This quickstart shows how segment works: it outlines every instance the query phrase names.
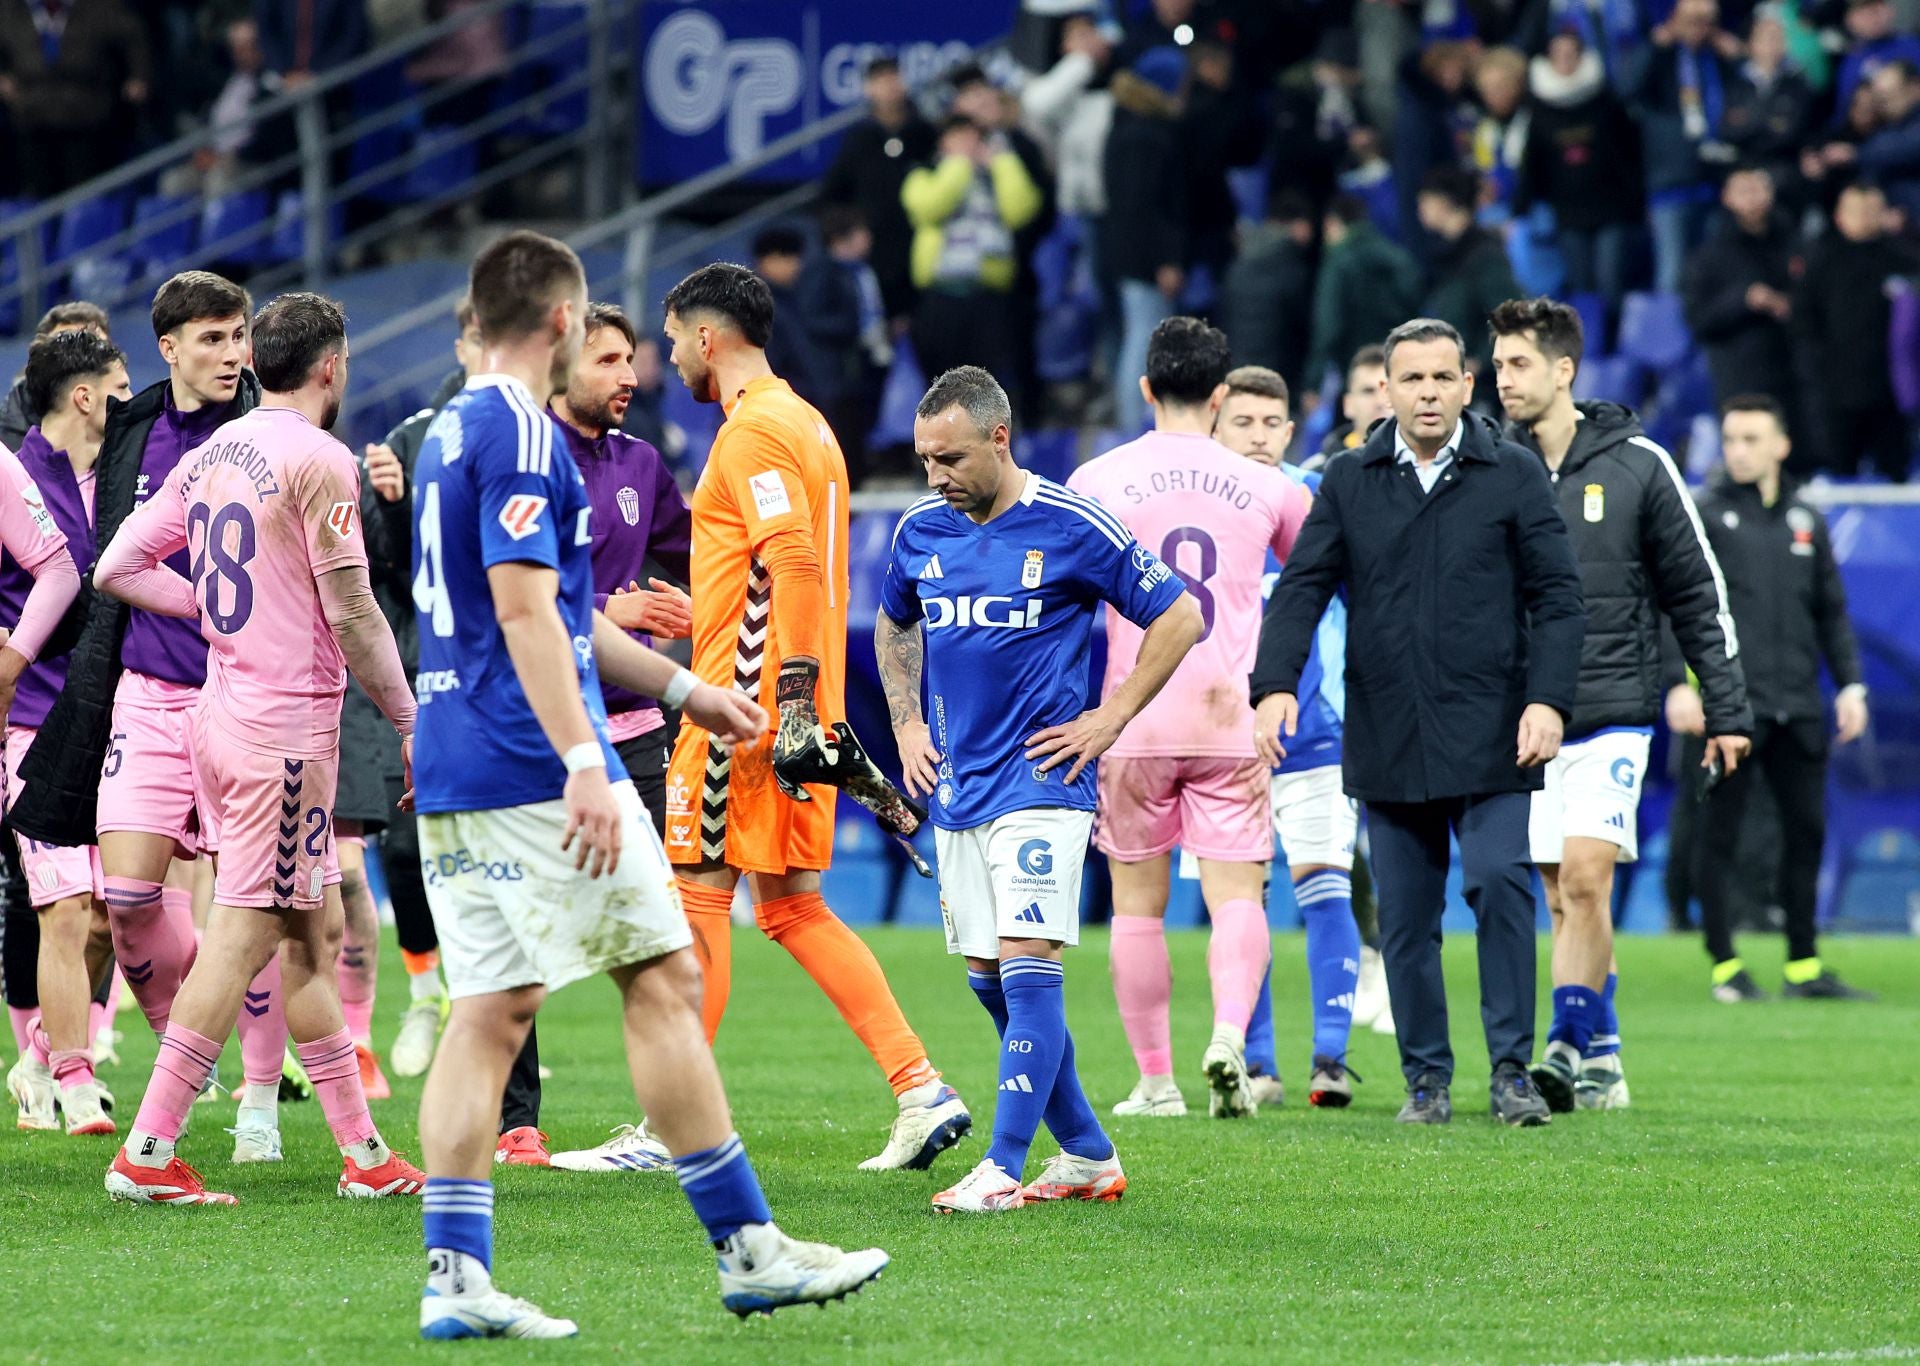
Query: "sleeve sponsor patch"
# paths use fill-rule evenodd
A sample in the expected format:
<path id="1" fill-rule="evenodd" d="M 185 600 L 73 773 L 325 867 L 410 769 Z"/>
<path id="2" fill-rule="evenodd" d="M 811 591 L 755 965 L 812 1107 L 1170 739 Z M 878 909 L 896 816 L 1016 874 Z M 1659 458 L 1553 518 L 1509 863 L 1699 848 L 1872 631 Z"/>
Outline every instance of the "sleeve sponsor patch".
<path id="1" fill-rule="evenodd" d="M 345 500 L 333 503 L 326 517 L 326 523 L 341 540 L 351 539 L 354 529 L 357 509 L 354 503 Z"/>
<path id="2" fill-rule="evenodd" d="M 526 538 L 540 531 L 539 518 L 547 506 L 548 499 L 537 495 L 519 494 L 509 498 L 498 513 L 498 521 L 509 537 L 516 541 Z"/>
<path id="3" fill-rule="evenodd" d="M 37 530 L 43 538 L 53 538 L 61 535 L 35 483 L 28 482 L 20 491 L 20 495 Z"/>
<path id="4" fill-rule="evenodd" d="M 770 470 L 750 476 L 749 482 L 758 515 L 763 519 L 791 512 L 792 508 L 782 477 L 778 471 Z"/>

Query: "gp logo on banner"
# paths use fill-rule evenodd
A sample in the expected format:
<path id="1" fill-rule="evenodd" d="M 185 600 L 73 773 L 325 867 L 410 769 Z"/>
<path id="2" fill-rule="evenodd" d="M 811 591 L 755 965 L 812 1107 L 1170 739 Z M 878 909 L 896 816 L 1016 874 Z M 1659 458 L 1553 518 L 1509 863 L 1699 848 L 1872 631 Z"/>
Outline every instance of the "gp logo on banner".
<path id="1" fill-rule="evenodd" d="M 643 6 L 640 30 L 639 141 L 637 174 L 643 182 L 660 183 L 683 179 L 759 153 L 769 142 L 861 100 L 864 66 L 879 54 L 896 55 L 908 85 L 917 85 L 966 59 L 973 48 L 1006 35 L 1012 24 L 1018 0 L 972 0 L 964 5 L 927 9 L 881 0 L 684 0 Z M 753 180 L 797 180 L 820 174 L 834 153 L 830 139 L 756 172 Z"/>

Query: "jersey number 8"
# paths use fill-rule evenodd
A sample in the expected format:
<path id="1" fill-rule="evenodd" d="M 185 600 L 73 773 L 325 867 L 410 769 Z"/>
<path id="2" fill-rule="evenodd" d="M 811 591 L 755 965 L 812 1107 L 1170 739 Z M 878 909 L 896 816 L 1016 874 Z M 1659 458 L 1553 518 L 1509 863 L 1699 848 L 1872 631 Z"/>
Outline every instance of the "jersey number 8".
<path id="1" fill-rule="evenodd" d="M 204 614 L 219 632 L 229 636 L 243 627 L 250 618 L 255 593 L 247 568 L 257 552 L 256 529 L 250 513 L 242 504 L 228 504 L 216 512 L 204 503 L 194 503 L 188 511 L 188 533 L 191 556 L 190 577 L 202 599 Z M 231 606 L 227 606 L 223 579 L 231 588 Z M 229 532 L 236 533 L 229 548 Z"/>

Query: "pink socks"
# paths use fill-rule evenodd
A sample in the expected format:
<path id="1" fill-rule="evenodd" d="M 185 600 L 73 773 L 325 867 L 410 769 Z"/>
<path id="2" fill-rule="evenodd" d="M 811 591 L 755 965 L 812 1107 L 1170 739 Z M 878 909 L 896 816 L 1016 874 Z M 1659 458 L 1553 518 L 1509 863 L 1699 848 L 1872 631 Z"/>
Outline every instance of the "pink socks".
<path id="1" fill-rule="evenodd" d="M 183 889 L 163 888 L 157 883 L 112 876 L 104 878 L 104 898 L 108 912 L 115 955 L 126 981 L 156 1034 L 165 1034 L 173 1001 L 192 961 L 195 945 L 191 916 L 191 893 Z"/>
<path id="2" fill-rule="evenodd" d="M 1172 979 L 1163 921 L 1155 917 L 1115 916 L 1111 929 L 1110 964 L 1117 1003 L 1126 1035 L 1142 1076 L 1166 1076 L 1171 1074 L 1170 1005 Z"/>
<path id="3" fill-rule="evenodd" d="M 281 983 L 280 963 L 277 953 L 248 986 L 236 1024 L 246 1084 L 256 1086 L 279 1085 L 287 1039 Z"/>
<path id="4" fill-rule="evenodd" d="M 346 1028 L 318 1040 L 296 1044 L 296 1051 L 314 1089 L 336 1143 L 344 1153 L 351 1148 L 364 1148 L 367 1139 L 377 1136 L 365 1097 L 353 1041 Z"/>
<path id="5" fill-rule="evenodd" d="M 349 927 L 337 961 L 337 979 L 341 1010 L 347 1030 L 354 1041 L 365 1046 L 371 1044 L 371 1023 L 375 1005 L 376 947 L 353 942 L 353 933 Z"/>
<path id="6" fill-rule="evenodd" d="M 50 1052 L 50 1068 L 55 1081 L 63 1092 L 94 1081 L 95 1077 L 90 1048 L 73 1050 L 54 1050 Z"/>
<path id="7" fill-rule="evenodd" d="M 1270 961 L 1271 947 L 1266 911 L 1258 902 L 1243 899 L 1227 902 L 1212 913 L 1213 927 L 1208 950 L 1208 963 L 1215 1009 L 1215 1023 L 1230 1025 L 1244 1034 Z"/>
<path id="8" fill-rule="evenodd" d="M 148 1135 L 160 1140 L 170 1147 L 177 1139 L 188 1111 L 211 1075 L 219 1057 L 220 1045 L 182 1026 L 170 1023 L 161 1040 L 154 1070 L 134 1124 L 135 1135 Z M 138 1145 L 130 1134 L 128 1149 L 133 1154 Z"/>

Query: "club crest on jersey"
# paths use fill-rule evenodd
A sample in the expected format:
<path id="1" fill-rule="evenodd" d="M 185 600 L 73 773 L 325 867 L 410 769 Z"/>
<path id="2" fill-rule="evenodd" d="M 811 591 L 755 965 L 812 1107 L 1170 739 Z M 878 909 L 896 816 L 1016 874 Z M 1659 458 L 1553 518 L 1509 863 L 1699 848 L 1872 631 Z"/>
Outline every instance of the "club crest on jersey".
<path id="1" fill-rule="evenodd" d="M 498 521 L 511 539 L 519 541 L 540 531 L 539 520 L 549 501 L 540 495 L 518 494 L 509 498 L 498 513 Z"/>
<path id="2" fill-rule="evenodd" d="M 1588 523 L 1598 523 L 1603 520 L 1605 507 L 1604 496 L 1604 486 L 1600 484 L 1587 484 L 1584 489 L 1583 516 Z"/>
<path id="3" fill-rule="evenodd" d="M 640 513 L 639 496 L 636 489 L 630 486 L 624 486 L 618 490 L 616 497 L 618 507 L 624 521 L 630 526 L 637 525 Z"/>
<path id="4" fill-rule="evenodd" d="M 1042 581 L 1044 558 L 1044 552 L 1038 549 L 1030 549 L 1026 553 L 1021 579 L 1022 586 L 1029 589 L 1039 588 Z"/>
<path id="5" fill-rule="evenodd" d="M 356 512 L 355 504 L 344 500 L 333 503 L 327 515 L 326 522 L 336 535 L 343 540 L 350 538 L 353 532 Z"/>
<path id="6" fill-rule="evenodd" d="M 1803 507 L 1795 506 L 1787 510 L 1785 519 L 1793 538 L 1789 552 L 1801 556 L 1811 556 L 1814 552 L 1814 535 L 1815 521 L 1812 512 Z"/>

